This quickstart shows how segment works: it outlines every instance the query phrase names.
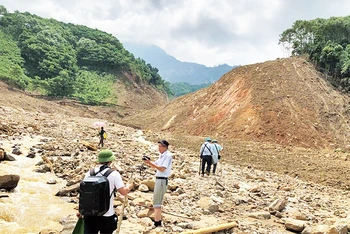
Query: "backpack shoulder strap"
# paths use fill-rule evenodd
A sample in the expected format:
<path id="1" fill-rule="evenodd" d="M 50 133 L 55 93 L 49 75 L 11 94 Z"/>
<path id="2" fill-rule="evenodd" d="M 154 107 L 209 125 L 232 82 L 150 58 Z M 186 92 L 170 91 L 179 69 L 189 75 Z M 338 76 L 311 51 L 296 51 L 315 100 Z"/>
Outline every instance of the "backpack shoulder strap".
<path id="1" fill-rule="evenodd" d="M 94 168 L 90 169 L 90 176 L 95 176 L 96 174 Z"/>
<path id="2" fill-rule="evenodd" d="M 219 153 L 219 151 L 215 143 L 214 145 L 215 147 L 218 153 Z"/>
<path id="3" fill-rule="evenodd" d="M 107 168 L 109 169 L 102 175 L 107 178 L 114 170 L 111 169 L 111 168 Z M 116 195 L 116 190 L 115 186 L 112 192 L 111 191 L 110 197 L 110 199 L 112 195 L 114 192 L 115 197 Z"/>
<path id="4" fill-rule="evenodd" d="M 103 175 L 103 176 L 108 177 L 114 170 L 113 171 L 110 167 Z"/>
<path id="5" fill-rule="evenodd" d="M 206 143 L 205 146 L 209 151 L 212 156 L 212 153 L 210 149 L 207 145 Z"/>

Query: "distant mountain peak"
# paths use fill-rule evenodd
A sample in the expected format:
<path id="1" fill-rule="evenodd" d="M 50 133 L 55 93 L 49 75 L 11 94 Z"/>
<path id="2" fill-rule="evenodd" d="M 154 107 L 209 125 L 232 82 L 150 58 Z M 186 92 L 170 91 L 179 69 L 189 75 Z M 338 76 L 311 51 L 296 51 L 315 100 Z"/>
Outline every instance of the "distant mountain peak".
<path id="1" fill-rule="evenodd" d="M 153 67 L 157 67 L 162 78 L 167 81 L 171 83 L 185 82 L 192 85 L 196 85 L 216 82 L 222 75 L 238 66 L 230 66 L 226 64 L 221 64 L 217 66 L 213 67 L 208 67 L 204 65 L 190 62 L 183 62 L 178 60 L 174 57 L 168 54 L 161 48 L 155 45 L 130 42 L 123 42 L 124 47 L 129 51 L 134 54 L 134 56 L 144 59 L 148 63 L 150 63 Z"/>

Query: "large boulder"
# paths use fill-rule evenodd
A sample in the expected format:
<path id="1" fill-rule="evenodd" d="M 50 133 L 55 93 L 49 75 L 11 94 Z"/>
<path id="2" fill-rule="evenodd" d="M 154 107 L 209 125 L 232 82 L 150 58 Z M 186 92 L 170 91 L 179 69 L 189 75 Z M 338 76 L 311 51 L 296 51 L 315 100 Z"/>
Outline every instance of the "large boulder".
<path id="1" fill-rule="evenodd" d="M 0 148 L 0 162 L 3 161 L 15 161 L 16 159 L 12 156 L 7 154 L 5 150 L 2 148 Z"/>
<path id="2" fill-rule="evenodd" d="M 5 153 L 4 149 L 0 148 L 0 161 L 3 161 L 6 155 L 6 151 Z"/>
<path id="3" fill-rule="evenodd" d="M 6 175 L 0 176 L 0 189 L 5 189 L 10 191 L 11 190 L 17 187 L 18 183 L 20 179 L 20 177 L 19 175 L 9 174 L 11 175 Z"/>

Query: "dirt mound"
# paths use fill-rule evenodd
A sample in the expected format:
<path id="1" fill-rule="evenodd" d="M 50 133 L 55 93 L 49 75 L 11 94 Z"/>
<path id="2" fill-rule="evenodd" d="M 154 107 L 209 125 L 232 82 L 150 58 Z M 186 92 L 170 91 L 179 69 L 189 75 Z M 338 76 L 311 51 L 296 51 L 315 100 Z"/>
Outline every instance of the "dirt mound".
<path id="1" fill-rule="evenodd" d="M 350 116 L 348 111 L 349 97 L 339 92 L 324 79 L 321 74 L 317 72 L 311 64 L 300 58 L 288 58 L 240 67 L 226 74 L 217 82 L 209 87 L 176 99 L 164 107 L 160 107 L 155 110 L 142 113 L 142 117 L 133 116 L 124 120 L 144 128 L 165 130 L 175 133 L 186 133 L 192 135 L 210 136 L 228 139 L 234 138 L 249 141 L 267 142 L 293 146 L 325 148 L 348 144 L 350 130 L 348 121 Z"/>

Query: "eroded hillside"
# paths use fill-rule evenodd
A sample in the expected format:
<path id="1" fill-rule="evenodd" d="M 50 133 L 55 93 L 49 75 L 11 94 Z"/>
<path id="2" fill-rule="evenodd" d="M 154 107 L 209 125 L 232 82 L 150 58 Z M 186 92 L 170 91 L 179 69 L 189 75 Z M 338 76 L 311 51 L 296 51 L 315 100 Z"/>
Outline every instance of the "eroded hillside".
<path id="1" fill-rule="evenodd" d="M 148 109 L 160 105 L 168 100 L 165 94 L 151 86 L 142 82 L 138 83 L 133 80 L 136 79 L 129 74 L 125 74 L 124 80 L 115 82 L 113 86 L 113 97 L 109 101 L 116 104 L 109 106 L 94 106 L 84 105 L 74 100 L 54 98 L 32 94 L 15 89 L 0 81 L 0 100 L 1 106 L 5 106 L 17 109 L 23 109 L 27 111 L 41 112 L 49 114 L 62 113 L 66 113 L 70 115 L 83 117 L 105 119 L 111 121 L 115 121 L 122 117 L 137 113 L 141 110 Z"/>
<path id="2" fill-rule="evenodd" d="M 224 139 L 236 138 L 241 140 L 267 142 L 293 146 L 324 148 L 347 145 L 349 137 L 349 98 L 332 87 L 314 68 L 311 64 L 300 58 L 288 58 L 240 67 L 226 74 L 212 86 L 174 100 L 167 105 L 141 114 L 142 118 L 138 116 L 132 116 L 124 120 L 144 128 L 165 130 L 175 133 L 184 133 L 192 135 L 207 135 Z"/>

